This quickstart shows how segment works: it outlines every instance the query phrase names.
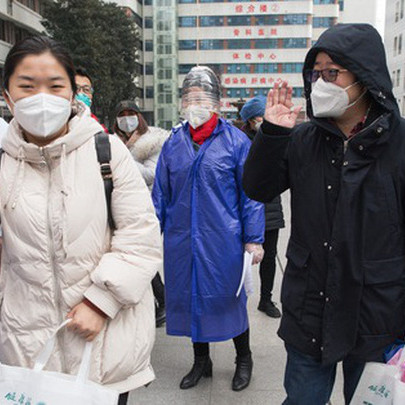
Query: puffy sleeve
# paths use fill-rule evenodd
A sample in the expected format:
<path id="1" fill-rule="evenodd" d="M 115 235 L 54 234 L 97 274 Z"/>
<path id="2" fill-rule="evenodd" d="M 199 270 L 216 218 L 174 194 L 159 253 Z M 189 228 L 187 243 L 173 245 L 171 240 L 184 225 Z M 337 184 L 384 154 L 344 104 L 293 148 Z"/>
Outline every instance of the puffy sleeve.
<path id="1" fill-rule="evenodd" d="M 243 243 L 264 243 L 265 221 L 264 204 L 255 201 L 248 198 L 243 189 L 242 185 L 242 181 L 244 166 L 251 144 L 250 140 L 244 135 L 239 145 L 236 155 L 237 162 L 236 163 L 236 179 L 239 192 L 239 204 L 243 228 Z"/>
<path id="2" fill-rule="evenodd" d="M 111 162 L 114 186 L 111 206 L 116 227 L 112 237 L 110 250 L 103 255 L 98 265 L 91 275 L 93 283 L 85 293 L 85 297 L 111 318 L 114 318 L 122 307 L 135 305 L 141 300 L 151 281 L 162 264 L 162 246 L 158 223 L 148 189 L 130 153 L 121 141 L 110 136 L 112 158 Z"/>
<path id="3" fill-rule="evenodd" d="M 166 211 L 168 204 L 170 200 L 170 185 L 169 172 L 166 159 L 167 155 L 168 143 L 166 142 L 163 146 L 157 165 L 155 179 L 153 188 L 152 193 L 152 197 L 156 212 L 156 214 L 160 222 L 161 229 L 162 233 L 164 229 L 166 215 Z"/>

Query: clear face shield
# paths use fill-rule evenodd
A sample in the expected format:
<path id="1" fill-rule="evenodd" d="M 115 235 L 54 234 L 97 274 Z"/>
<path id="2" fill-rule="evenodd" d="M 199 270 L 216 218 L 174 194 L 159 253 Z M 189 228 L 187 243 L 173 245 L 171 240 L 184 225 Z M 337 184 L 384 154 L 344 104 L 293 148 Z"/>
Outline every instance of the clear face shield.
<path id="1" fill-rule="evenodd" d="M 194 68 L 189 72 L 184 80 L 182 88 L 181 111 L 182 117 L 187 120 L 192 127 L 196 128 L 202 125 L 209 120 L 214 113 L 219 114 L 220 112 L 220 101 L 221 89 L 219 80 L 213 71 L 207 67 L 199 66 Z"/>

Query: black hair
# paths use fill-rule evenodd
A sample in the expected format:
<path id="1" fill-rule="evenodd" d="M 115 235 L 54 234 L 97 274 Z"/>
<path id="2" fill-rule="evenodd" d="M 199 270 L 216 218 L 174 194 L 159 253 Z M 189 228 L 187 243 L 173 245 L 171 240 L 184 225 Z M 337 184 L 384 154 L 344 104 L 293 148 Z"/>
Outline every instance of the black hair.
<path id="1" fill-rule="evenodd" d="M 85 68 L 81 66 L 77 66 L 79 67 L 76 67 L 76 75 L 81 76 L 88 78 L 91 84 L 93 83 L 91 76 L 89 74 Z"/>
<path id="2" fill-rule="evenodd" d="M 22 40 L 14 45 L 9 52 L 6 58 L 3 73 L 3 88 L 8 91 L 10 77 L 14 72 L 18 64 L 26 57 L 30 55 L 40 55 L 47 52 L 51 53 L 64 68 L 68 76 L 74 93 L 76 93 L 75 70 L 72 58 L 66 48 L 60 43 L 46 36 L 33 36 Z"/>

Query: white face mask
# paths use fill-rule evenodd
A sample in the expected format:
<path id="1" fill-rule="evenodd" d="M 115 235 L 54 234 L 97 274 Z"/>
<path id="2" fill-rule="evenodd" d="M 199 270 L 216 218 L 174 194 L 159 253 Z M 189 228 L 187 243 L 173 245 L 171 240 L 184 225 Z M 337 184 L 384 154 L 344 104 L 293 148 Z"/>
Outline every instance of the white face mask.
<path id="1" fill-rule="evenodd" d="M 330 82 L 326 82 L 321 78 L 319 78 L 312 87 L 312 91 L 310 96 L 314 116 L 318 118 L 326 117 L 335 118 L 342 116 L 346 110 L 358 102 L 366 92 L 366 90 L 361 94 L 359 98 L 350 104 L 349 96 L 347 92 L 348 89 L 359 83 L 357 81 L 345 88 L 340 87 Z"/>
<path id="2" fill-rule="evenodd" d="M 129 116 L 117 117 L 117 124 L 119 128 L 123 131 L 127 133 L 131 133 L 136 130 L 139 124 L 138 116 L 134 115 L 133 116 Z"/>
<path id="3" fill-rule="evenodd" d="M 71 114 L 71 100 L 58 96 L 42 93 L 27 97 L 14 102 L 8 92 L 7 93 L 14 107 L 14 116 L 19 125 L 26 131 L 34 136 L 44 138 L 51 136 L 58 132 L 67 122 Z"/>
<path id="4" fill-rule="evenodd" d="M 190 106 L 185 109 L 183 114 L 185 118 L 194 129 L 202 125 L 207 122 L 211 118 L 211 114 L 210 110 L 207 109 L 202 107 L 196 106 Z"/>

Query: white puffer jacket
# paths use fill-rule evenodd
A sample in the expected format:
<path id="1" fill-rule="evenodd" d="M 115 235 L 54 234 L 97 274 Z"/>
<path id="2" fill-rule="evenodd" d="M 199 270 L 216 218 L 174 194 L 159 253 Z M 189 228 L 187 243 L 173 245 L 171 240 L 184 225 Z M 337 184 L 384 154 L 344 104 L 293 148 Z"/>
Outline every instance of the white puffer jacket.
<path id="1" fill-rule="evenodd" d="M 148 131 L 139 138 L 130 148 L 131 152 L 146 183 L 150 190 L 152 189 L 154 181 L 156 168 L 158 159 L 163 145 L 169 136 L 169 132 L 157 127 L 149 127 Z"/>
<path id="2" fill-rule="evenodd" d="M 124 144 L 114 136 L 110 136 L 114 190 L 112 194 L 112 208 L 116 229 L 111 237 L 107 222 L 105 192 L 95 148 L 94 135 L 103 129 L 93 118 L 84 115 L 71 118 L 69 133 L 43 148 L 25 142 L 17 123 L 13 121 L 3 142 L 4 153 L 1 161 L 0 182 L 1 218 L 3 230 L 3 252 L 0 279 L 0 361 L 12 365 L 31 367 L 36 356 L 44 344 L 69 311 L 85 297 L 109 316 L 105 327 L 94 342 L 91 377 L 95 381 L 125 392 L 146 384 L 155 378 L 149 360 L 155 332 L 153 295 L 151 289 L 151 281 L 162 262 L 160 231 L 149 192 L 133 159 Z M 64 329 L 46 369 L 76 374 L 84 346 L 83 339 Z"/>

